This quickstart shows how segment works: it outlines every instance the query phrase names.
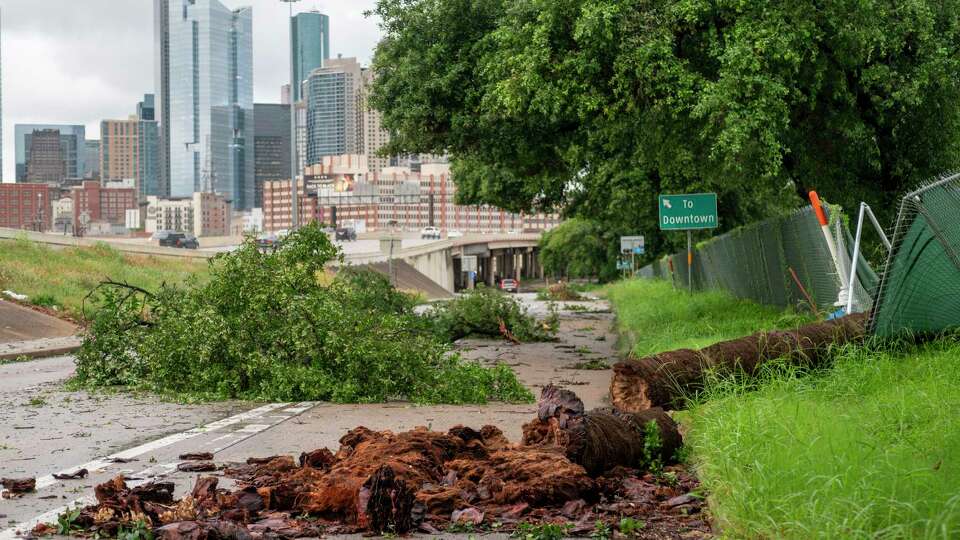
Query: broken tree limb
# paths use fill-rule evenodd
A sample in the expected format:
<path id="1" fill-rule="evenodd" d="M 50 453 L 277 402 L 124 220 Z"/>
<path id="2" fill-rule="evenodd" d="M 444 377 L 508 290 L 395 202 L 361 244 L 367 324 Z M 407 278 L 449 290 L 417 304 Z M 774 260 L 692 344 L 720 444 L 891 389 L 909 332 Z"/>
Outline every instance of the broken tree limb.
<path id="1" fill-rule="evenodd" d="M 563 449 L 565 456 L 571 461 L 582 466 L 593 477 L 617 467 L 646 468 L 654 461 L 664 464 L 673 463 L 676 452 L 683 443 L 677 424 L 662 408 L 651 408 L 638 413 L 625 412 L 612 408 L 601 408 L 585 412 L 582 401 L 571 391 L 549 385 L 543 389 L 539 403 L 537 419 L 523 426 L 523 444 L 529 446 L 555 445 Z M 650 422 L 655 423 L 658 439 L 656 443 L 647 440 L 651 433 Z"/>
<path id="2" fill-rule="evenodd" d="M 653 407 L 684 408 L 686 397 L 702 389 L 709 373 L 756 375 L 763 363 L 782 358 L 796 365 L 820 366 L 828 359 L 830 347 L 861 341 L 866 333 L 866 314 L 854 314 L 835 320 L 803 326 L 795 330 L 760 332 L 744 338 L 721 342 L 700 350 L 683 349 L 666 352 L 640 359 L 632 359 L 615 365 L 610 390 L 613 406 L 622 411 L 639 412 Z"/>

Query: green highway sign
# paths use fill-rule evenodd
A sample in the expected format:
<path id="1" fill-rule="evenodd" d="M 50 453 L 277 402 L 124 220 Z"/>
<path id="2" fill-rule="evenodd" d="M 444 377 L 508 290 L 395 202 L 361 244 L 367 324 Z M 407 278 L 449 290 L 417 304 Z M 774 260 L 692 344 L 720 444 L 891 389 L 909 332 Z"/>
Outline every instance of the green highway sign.
<path id="1" fill-rule="evenodd" d="M 709 229 L 718 227 L 717 197 L 715 193 L 697 194 L 659 195 L 659 222 L 660 230 L 680 230 Z"/>

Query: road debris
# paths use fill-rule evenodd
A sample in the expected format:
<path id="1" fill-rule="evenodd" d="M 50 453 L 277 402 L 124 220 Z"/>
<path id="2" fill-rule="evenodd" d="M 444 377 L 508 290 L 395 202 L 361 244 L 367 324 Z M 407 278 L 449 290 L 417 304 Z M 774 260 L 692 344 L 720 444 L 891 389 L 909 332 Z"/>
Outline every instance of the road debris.
<path id="1" fill-rule="evenodd" d="M 182 461 L 209 461 L 213 460 L 213 454 L 209 452 L 200 452 L 198 453 L 187 453 L 179 455 L 178 459 Z"/>
<path id="2" fill-rule="evenodd" d="M 215 463 L 211 461 L 188 461 L 177 464 L 177 470 L 184 472 L 208 472 L 217 470 L 217 467 Z"/>
<path id="3" fill-rule="evenodd" d="M 830 347 L 864 339 L 866 314 L 856 314 L 830 321 L 802 326 L 795 330 L 761 332 L 742 338 L 718 343 L 700 350 L 683 349 L 666 352 L 640 359 L 633 359 L 615 364 L 610 390 L 612 404 L 621 411 L 638 412 L 654 407 L 684 408 L 685 397 L 702 389 L 708 373 L 755 375 L 763 363 L 782 358 L 796 364 L 815 366 L 827 361 Z"/>
<path id="4" fill-rule="evenodd" d="M 172 540 L 204 540 L 218 538 L 292 537 L 360 533 L 439 533 L 445 530 L 510 531 L 525 523 L 568 523 L 572 534 L 589 534 L 599 521 L 615 529 L 625 516 L 648 522 L 648 531 L 664 538 L 677 538 L 691 530 L 710 533 L 699 514 L 703 503 L 697 498 L 675 508 L 664 503 L 695 491 L 699 483 L 681 466 L 670 465 L 680 438 L 670 417 L 629 415 L 611 410 L 585 412 L 575 393 L 548 386 L 542 400 L 529 443 L 512 444 L 496 426 L 486 426 L 479 430 L 460 425 L 442 433 L 422 427 L 399 433 L 357 427 L 342 437 L 337 452 L 324 448 L 300 454 L 299 459 L 286 455 L 255 458 L 223 468 L 233 489 L 220 488 L 218 477 L 199 476 L 191 492 L 178 501 L 173 499 L 173 483 L 161 482 L 130 488 L 122 475 L 96 488 L 97 504 L 83 508 L 74 523 L 87 535 L 111 536 L 140 518 L 148 524 L 158 538 Z M 661 442 L 645 440 L 662 462 L 654 475 L 642 467 L 648 462 L 634 447 L 653 431 L 663 431 Z M 597 449 L 591 441 L 597 436 L 614 436 Z"/>
<path id="5" fill-rule="evenodd" d="M 87 477 L 89 473 L 87 469 L 82 468 L 73 473 L 57 474 L 53 474 L 53 477 L 58 480 L 73 480 L 82 479 Z"/>
<path id="6" fill-rule="evenodd" d="M 0 486 L 1 486 L 10 493 L 15 495 L 35 491 L 36 483 L 36 479 L 34 478 L 19 479 L 7 478 L 2 478 L 0 481 Z"/>

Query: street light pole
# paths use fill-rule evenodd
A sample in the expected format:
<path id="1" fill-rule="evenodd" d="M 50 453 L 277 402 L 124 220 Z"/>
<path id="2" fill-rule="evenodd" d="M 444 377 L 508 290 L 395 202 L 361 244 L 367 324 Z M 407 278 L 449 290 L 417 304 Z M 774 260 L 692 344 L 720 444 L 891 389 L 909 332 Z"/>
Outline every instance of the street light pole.
<path id="1" fill-rule="evenodd" d="M 288 22 L 289 26 L 290 72 L 290 88 L 289 92 L 290 108 L 290 131 L 291 161 L 290 165 L 291 171 L 291 230 L 296 230 L 299 226 L 298 182 L 297 181 L 297 124 L 295 100 L 295 72 L 294 68 L 295 60 L 295 55 L 293 47 L 294 38 L 293 34 L 294 30 L 292 10 L 293 3 L 300 0 L 279 0 L 288 4 L 289 18 Z"/>

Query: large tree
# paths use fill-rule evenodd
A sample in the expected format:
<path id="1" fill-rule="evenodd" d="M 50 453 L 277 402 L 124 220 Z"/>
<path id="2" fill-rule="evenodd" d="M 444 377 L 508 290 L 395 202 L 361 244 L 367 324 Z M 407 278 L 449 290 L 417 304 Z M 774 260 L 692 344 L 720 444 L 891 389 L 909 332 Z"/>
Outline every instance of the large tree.
<path id="1" fill-rule="evenodd" d="M 725 229 L 797 206 L 808 188 L 849 209 L 865 199 L 889 219 L 898 196 L 906 189 L 960 163 L 960 0 L 380 0 L 375 10 L 385 32 L 372 65 L 378 74 L 372 101 L 393 136 L 390 152 L 450 153 L 461 202 L 494 204 L 511 210 L 556 209 L 597 220 L 611 231 L 648 232 L 648 243 L 654 252 L 676 245 L 656 235 L 656 193 L 716 191 L 721 199 L 721 224 Z"/>

